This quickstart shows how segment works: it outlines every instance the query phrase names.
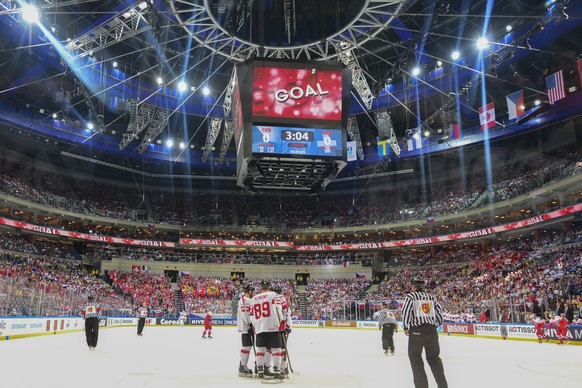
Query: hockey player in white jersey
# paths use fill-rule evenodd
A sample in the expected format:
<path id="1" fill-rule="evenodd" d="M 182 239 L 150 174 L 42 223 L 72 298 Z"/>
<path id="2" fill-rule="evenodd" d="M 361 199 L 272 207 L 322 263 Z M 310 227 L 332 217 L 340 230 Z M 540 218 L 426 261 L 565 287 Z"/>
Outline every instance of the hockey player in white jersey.
<path id="1" fill-rule="evenodd" d="M 288 301 L 283 288 L 279 287 L 272 287 L 272 291 L 278 293 L 278 299 L 281 304 L 282 316 L 282 321 L 286 322 L 284 330 L 280 332 L 282 337 L 282 353 L 281 368 L 280 368 L 283 378 L 289 378 L 288 373 L 289 374 L 287 357 L 286 352 L 286 344 L 288 340 L 289 335 L 291 332 L 291 316 L 292 314 L 289 301 Z"/>
<path id="2" fill-rule="evenodd" d="M 249 283 L 243 287 L 244 293 L 239 300 L 237 312 L 237 329 L 240 334 L 241 332 L 242 346 L 240 353 L 239 376 L 242 377 L 253 377 L 253 371 L 248 368 L 248 362 L 251 350 L 253 346 L 254 335 L 251 320 L 251 313 L 252 303 L 251 299 L 254 295 L 255 289 L 253 285 Z"/>
<path id="3" fill-rule="evenodd" d="M 280 297 L 274 292 L 270 291 L 271 285 L 270 281 L 266 280 L 261 280 L 261 292 L 252 298 L 251 315 L 251 321 L 255 331 L 256 337 L 256 349 L 257 373 L 259 378 L 274 379 L 278 380 L 283 379 L 280 369 L 283 354 L 282 347 L 282 340 L 280 332 L 285 330 L 286 324 L 282 311 Z M 271 349 L 273 361 L 273 371 L 272 375 L 265 373 L 265 353 L 267 348 Z"/>
<path id="4" fill-rule="evenodd" d="M 179 315 L 179 323 L 180 327 L 184 327 L 186 321 L 188 316 L 188 313 L 185 311 L 181 311 Z"/>

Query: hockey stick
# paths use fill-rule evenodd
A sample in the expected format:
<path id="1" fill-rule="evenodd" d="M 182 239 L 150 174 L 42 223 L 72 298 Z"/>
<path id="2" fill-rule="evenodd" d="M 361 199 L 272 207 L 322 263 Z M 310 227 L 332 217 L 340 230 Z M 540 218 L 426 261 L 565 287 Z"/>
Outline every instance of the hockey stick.
<path id="1" fill-rule="evenodd" d="M 255 347 L 256 337 L 254 332 L 254 328 L 251 326 L 252 327 L 248 330 L 252 330 L 252 334 L 251 339 L 254 356 L 254 373 L 257 374 L 258 372 L 257 363 L 256 359 L 257 360 L 256 348 Z"/>
<path id="2" fill-rule="evenodd" d="M 284 332 L 280 332 L 281 337 L 283 344 L 283 345 L 285 352 L 285 356 L 287 361 L 288 367 L 291 373 L 297 376 L 301 375 L 298 371 L 294 371 L 292 367 L 291 361 L 289 355 L 287 344 L 287 338 Z M 281 317 L 278 309 L 274 309 L 276 310 L 279 321 L 279 325 L 280 327 Z"/>

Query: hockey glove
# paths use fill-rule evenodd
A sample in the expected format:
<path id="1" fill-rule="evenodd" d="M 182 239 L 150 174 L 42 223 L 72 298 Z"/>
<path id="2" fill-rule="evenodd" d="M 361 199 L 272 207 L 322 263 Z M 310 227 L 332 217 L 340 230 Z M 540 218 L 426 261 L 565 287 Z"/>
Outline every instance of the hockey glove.
<path id="1" fill-rule="evenodd" d="M 284 320 L 283 319 L 280 323 L 278 330 L 281 332 L 285 331 L 286 325 L 286 321 Z"/>

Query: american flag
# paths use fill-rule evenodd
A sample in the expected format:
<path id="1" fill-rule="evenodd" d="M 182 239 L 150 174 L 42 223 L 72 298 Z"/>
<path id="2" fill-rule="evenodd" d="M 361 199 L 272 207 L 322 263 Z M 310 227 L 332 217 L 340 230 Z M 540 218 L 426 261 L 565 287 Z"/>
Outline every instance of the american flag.
<path id="1" fill-rule="evenodd" d="M 561 70 L 547 77 L 546 78 L 546 84 L 548 92 L 549 100 L 550 104 L 554 104 L 557 101 L 566 97 L 563 76 L 563 70 Z"/>

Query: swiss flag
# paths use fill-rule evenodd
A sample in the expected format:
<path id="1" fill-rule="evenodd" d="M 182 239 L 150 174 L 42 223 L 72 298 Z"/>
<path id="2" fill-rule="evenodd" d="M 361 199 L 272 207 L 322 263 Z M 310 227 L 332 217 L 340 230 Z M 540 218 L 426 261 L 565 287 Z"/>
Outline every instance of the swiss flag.
<path id="1" fill-rule="evenodd" d="M 481 130 L 484 131 L 487 129 L 490 129 L 494 127 L 496 123 L 495 120 L 495 114 L 494 101 L 488 104 L 479 108 L 478 110 Z"/>

